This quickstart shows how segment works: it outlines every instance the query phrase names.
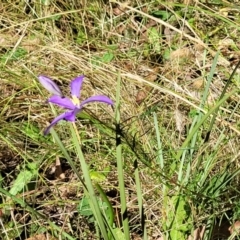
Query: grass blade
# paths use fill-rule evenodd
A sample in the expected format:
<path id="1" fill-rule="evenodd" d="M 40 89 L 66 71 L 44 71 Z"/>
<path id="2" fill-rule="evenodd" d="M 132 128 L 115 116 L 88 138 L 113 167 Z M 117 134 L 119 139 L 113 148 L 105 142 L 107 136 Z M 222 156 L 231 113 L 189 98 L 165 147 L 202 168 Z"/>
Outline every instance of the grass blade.
<path id="1" fill-rule="evenodd" d="M 119 186 L 120 192 L 121 210 L 121 214 L 123 225 L 124 234 L 126 239 L 126 240 L 130 240 L 129 223 L 126 200 L 125 187 L 124 183 L 123 162 L 122 151 L 121 136 L 120 117 L 120 85 L 121 79 L 119 74 L 118 77 L 117 87 L 116 102 L 116 149 L 117 167 Z"/>

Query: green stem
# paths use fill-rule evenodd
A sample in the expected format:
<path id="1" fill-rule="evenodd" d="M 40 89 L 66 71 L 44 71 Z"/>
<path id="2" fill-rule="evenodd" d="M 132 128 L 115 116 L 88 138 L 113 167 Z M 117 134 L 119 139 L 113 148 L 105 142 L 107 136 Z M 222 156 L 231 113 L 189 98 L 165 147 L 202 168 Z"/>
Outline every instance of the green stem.
<path id="1" fill-rule="evenodd" d="M 81 147 L 81 143 L 80 139 L 75 123 L 73 123 L 70 127 L 72 135 L 73 142 L 75 146 L 78 157 L 80 161 L 83 174 L 85 182 L 87 189 L 87 193 L 90 200 L 90 205 L 94 214 L 95 218 L 97 221 L 104 239 L 109 239 L 108 236 L 106 228 L 103 220 L 103 216 L 99 207 L 99 206 L 96 195 L 95 194 L 91 179 L 89 172 L 88 166 L 83 155 Z"/>

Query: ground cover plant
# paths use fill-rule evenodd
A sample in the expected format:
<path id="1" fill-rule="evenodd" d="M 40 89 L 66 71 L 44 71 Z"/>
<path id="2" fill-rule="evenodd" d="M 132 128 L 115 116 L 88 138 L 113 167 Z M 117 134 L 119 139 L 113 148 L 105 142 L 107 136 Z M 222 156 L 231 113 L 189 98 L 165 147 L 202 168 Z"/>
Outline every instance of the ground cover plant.
<path id="1" fill-rule="evenodd" d="M 240 5 L 239 1 L 214 0 L 210 1 L 181 0 L 177 1 L 105 1 L 101 0 L 83 1 L 40 0 L 36 1 L 17 0 L 19 1 L 3 0 L 0 4 L 0 153 L 0 239 L 121 239 L 177 239 L 238 239 L 240 220 L 239 179 L 240 134 L 239 125 L 239 91 Z"/>

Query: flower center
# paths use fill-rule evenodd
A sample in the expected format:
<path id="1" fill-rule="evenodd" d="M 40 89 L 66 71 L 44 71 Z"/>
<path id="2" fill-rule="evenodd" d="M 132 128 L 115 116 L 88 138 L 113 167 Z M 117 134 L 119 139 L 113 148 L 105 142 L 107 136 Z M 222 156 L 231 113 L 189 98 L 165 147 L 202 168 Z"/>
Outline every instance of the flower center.
<path id="1" fill-rule="evenodd" d="M 80 106 L 80 102 L 78 98 L 76 96 L 72 96 L 72 99 L 71 99 L 74 105 L 78 107 Z"/>

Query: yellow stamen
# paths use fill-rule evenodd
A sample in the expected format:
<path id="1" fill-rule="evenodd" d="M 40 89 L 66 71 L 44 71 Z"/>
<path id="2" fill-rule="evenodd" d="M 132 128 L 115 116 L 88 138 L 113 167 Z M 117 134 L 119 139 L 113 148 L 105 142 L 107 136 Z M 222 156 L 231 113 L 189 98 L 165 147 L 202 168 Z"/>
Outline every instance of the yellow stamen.
<path id="1" fill-rule="evenodd" d="M 79 100 L 76 96 L 72 96 L 72 99 L 71 99 L 74 105 L 79 106 L 80 105 L 80 101 Z"/>

